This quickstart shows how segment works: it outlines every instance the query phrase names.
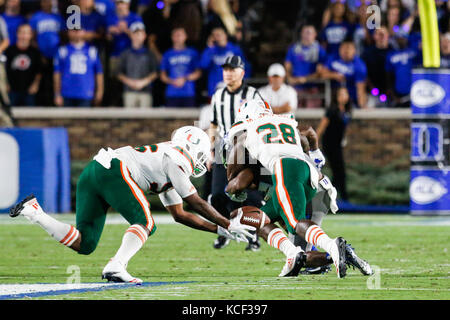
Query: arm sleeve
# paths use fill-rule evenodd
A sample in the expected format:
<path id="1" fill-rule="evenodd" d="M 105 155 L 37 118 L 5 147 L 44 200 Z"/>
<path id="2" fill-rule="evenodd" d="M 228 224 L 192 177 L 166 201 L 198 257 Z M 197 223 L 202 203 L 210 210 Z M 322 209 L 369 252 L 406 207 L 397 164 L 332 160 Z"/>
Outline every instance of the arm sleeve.
<path id="1" fill-rule="evenodd" d="M 173 205 L 181 204 L 183 201 L 179 194 L 177 193 L 175 189 L 173 189 L 173 188 L 169 190 L 158 195 L 161 201 L 164 206 L 165 207 Z"/>
<path id="2" fill-rule="evenodd" d="M 169 156 L 165 156 L 164 162 L 165 162 L 164 170 L 170 181 L 174 189 L 183 199 L 197 192 L 196 188 L 194 187 L 189 178 L 189 176 L 182 167 L 174 162 Z"/>

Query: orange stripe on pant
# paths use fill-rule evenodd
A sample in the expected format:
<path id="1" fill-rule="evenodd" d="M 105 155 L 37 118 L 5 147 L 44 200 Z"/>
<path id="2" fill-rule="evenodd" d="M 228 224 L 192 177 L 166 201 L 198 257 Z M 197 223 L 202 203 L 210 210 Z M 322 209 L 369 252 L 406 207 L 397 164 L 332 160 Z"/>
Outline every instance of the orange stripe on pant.
<path id="1" fill-rule="evenodd" d="M 127 168 L 124 168 L 124 166 L 122 162 L 120 162 L 120 167 L 121 173 L 123 178 L 130 188 L 134 196 L 139 203 L 143 210 L 145 215 L 146 219 L 147 222 L 145 227 L 151 231 L 154 225 L 154 222 L 149 209 L 149 205 L 145 197 L 144 193 L 139 187 L 132 179 Z M 126 169 L 126 174 L 125 172 Z"/>
<path id="2" fill-rule="evenodd" d="M 284 184 L 283 175 L 282 160 L 281 158 L 279 162 L 280 168 L 280 172 L 279 173 L 275 172 L 276 184 L 277 184 L 276 189 L 276 194 L 283 211 L 286 216 L 289 224 L 294 230 L 298 222 L 296 218 L 295 217 L 293 207 L 288 193 L 286 188 Z M 281 197 L 279 187 L 281 187 L 284 194 L 287 200 L 288 204 L 288 209 L 291 211 L 287 211 L 285 205 L 284 207 L 283 201 Z M 278 176 L 280 176 L 280 180 L 279 181 Z"/>

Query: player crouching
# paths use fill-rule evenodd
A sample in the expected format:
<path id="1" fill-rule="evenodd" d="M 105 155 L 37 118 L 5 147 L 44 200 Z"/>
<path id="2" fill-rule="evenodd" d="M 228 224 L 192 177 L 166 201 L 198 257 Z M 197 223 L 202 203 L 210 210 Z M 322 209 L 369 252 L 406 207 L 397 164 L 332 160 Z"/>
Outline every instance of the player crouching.
<path id="1" fill-rule="evenodd" d="M 78 180 L 76 194 L 76 227 L 60 222 L 44 212 L 34 195 L 27 197 L 10 210 L 10 217 L 24 216 L 33 223 L 38 224 L 59 242 L 81 254 L 87 255 L 93 252 L 97 246 L 105 223 L 107 210 L 111 207 L 118 211 L 130 225 L 123 236 L 121 245 L 115 255 L 103 269 L 102 278 L 114 282 L 124 282 L 140 284 L 142 280 L 129 274 L 126 269 L 129 261 L 141 248 L 156 229 L 145 193 L 159 193 L 160 200 L 176 221 L 196 229 L 219 234 L 233 240 L 244 241 L 251 235 L 248 231 L 254 229 L 235 222 L 231 223 L 200 197 L 190 180 L 190 176 L 198 177 L 206 172 L 205 163 L 210 150 L 210 142 L 206 133 L 196 127 L 186 126 L 177 130 L 170 141 L 157 144 L 133 148 L 128 146 L 117 149 L 102 149 L 86 167 Z M 187 202 L 194 210 L 208 220 L 203 219 L 183 209 L 183 200 Z"/>

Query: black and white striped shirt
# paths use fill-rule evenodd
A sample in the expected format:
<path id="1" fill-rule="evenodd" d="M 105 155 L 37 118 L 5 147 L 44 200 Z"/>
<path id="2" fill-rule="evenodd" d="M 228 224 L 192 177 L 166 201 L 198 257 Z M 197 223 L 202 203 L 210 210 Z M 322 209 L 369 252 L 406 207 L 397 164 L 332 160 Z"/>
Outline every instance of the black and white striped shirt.
<path id="1" fill-rule="evenodd" d="M 212 110 L 213 108 L 211 123 L 218 126 L 219 138 L 222 140 L 226 132 L 228 132 L 235 120 L 235 116 L 237 115 L 240 105 L 247 100 L 258 98 L 263 99 L 256 88 L 243 84 L 235 92 L 230 92 L 226 87 L 216 90 L 211 100 Z"/>

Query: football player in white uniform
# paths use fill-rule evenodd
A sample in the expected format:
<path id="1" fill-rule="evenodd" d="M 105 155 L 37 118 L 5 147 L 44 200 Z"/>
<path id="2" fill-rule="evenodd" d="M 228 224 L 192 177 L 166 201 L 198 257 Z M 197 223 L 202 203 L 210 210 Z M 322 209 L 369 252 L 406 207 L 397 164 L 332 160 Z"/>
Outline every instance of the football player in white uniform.
<path id="1" fill-rule="evenodd" d="M 90 254 L 95 250 L 101 235 L 105 222 L 107 209 L 111 207 L 118 211 L 130 224 L 123 237 L 121 245 L 114 257 L 107 263 L 102 273 L 102 278 L 115 282 L 143 283 L 141 279 L 131 276 L 126 270 L 128 262 L 140 249 L 151 235 L 155 232 L 156 228 L 145 193 L 158 193 L 163 204 L 174 217 L 176 221 L 196 229 L 216 233 L 234 240 L 245 242 L 254 228 L 242 225 L 235 220 L 232 224 L 198 195 L 190 180 L 190 176 L 197 177 L 207 172 L 205 165 L 210 149 L 209 136 L 201 129 L 191 126 L 176 129 L 171 141 L 133 148 L 129 146 L 116 149 L 101 149 L 83 171 L 77 183 L 76 200 L 76 227 L 59 221 L 45 213 L 33 195 L 27 197 L 10 210 L 10 217 L 22 215 L 43 228 L 57 241 L 81 254 Z M 187 202 L 196 212 L 209 220 L 209 222 L 183 209 L 183 200 Z"/>
<path id="2" fill-rule="evenodd" d="M 293 119 L 274 115 L 267 104 L 258 100 L 252 100 L 242 104 L 237 117 L 238 121 L 230 130 L 228 139 L 234 143 L 234 148 L 242 149 L 241 154 L 245 154 L 246 149 L 252 158 L 260 162 L 271 174 L 274 187 L 270 198 L 261 209 L 270 219 L 275 221 L 281 218 L 285 224 L 289 233 L 298 235 L 309 243 L 326 251 L 333 261 L 339 279 L 346 276 L 346 241 L 340 237 L 332 239 L 314 222 L 306 219 L 306 204 L 314 198 L 319 186 L 319 173 L 313 164 L 307 160 L 301 145 L 301 138 L 297 129 L 298 123 Z M 302 249 L 293 245 L 279 228 L 274 228 L 267 237 L 267 242 L 283 251 L 288 257 L 286 264 L 280 276 L 295 274 L 304 263 L 306 259 L 306 255 Z"/>
<path id="3" fill-rule="evenodd" d="M 265 200 L 269 199 L 272 193 L 273 183 L 270 175 L 262 174 L 263 168 L 261 163 L 250 160 L 248 162 L 238 161 L 238 155 L 232 145 L 225 145 L 222 151 L 224 163 L 227 168 L 227 174 L 229 181 L 226 190 L 227 194 L 231 197 L 241 199 L 245 198 L 245 189 L 258 189 L 266 194 Z M 318 144 L 317 135 L 311 127 L 306 130 L 300 132 L 302 146 L 305 153 L 305 159 L 315 166 L 319 174 L 319 183 L 317 192 L 311 202 L 312 206 L 312 212 L 310 220 L 320 226 L 325 215 L 329 212 L 336 213 L 338 209 L 336 201 L 337 191 L 332 185 L 328 177 L 320 172 L 325 162 L 324 158 L 320 151 Z M 306 243 L 306 245 L 300 245 L 307 254 L 302 258 L 306 259 L 300 265 L 306 268 L 302 273 L 311 274 L 320 273 L 326 271 L 328 266 L 332 262 L 328 254 L 320 252 L 311 251 L 312 244 Z M 286 263 L 280 276 L 296 276 L 300 266 L 290 263 L 292 256 L 296 253 L 293 246 L 287 242 L 285 243 L 286 238 L 278 228 L 277 238 L 279 238 L 277 242 L 271 241 L 268 243 L 281 251 L 286 255 Z M 369 264 L 364 260 L 358 257 L 350 244 L 346 244 L 346 263 L 351 266 L 358 269 L 362 274 L 367 275 L 372 274 L 372 270 Z M 270 233 L 277 228 L 272 222 L 260 230 L 259 235 L 267 241 Z M 296 240 L 303 240 L 296 234 L 289 233 L 289 240 L 296 245 Z M 287 251 L 285 247 L 291 248 Z M 283 225 L 282 221 L 278 221 Z"/>

